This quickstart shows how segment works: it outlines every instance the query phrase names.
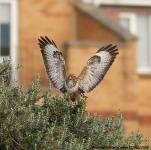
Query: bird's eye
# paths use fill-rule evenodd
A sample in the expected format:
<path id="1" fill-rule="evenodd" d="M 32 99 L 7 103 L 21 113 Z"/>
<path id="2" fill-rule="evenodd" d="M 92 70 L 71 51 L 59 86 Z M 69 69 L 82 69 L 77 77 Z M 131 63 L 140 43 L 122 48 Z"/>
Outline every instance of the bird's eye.
<path id="1" fill-rule="evenodd" d="M 89 60 L 90 63 L 94 61 L 93 60 L 91 57 Z"/>
<path id="2" fill-rule="evenodd" d="M 92 62 L 91 58 L 88 62 L 88 64 L 92 63 Z"/>

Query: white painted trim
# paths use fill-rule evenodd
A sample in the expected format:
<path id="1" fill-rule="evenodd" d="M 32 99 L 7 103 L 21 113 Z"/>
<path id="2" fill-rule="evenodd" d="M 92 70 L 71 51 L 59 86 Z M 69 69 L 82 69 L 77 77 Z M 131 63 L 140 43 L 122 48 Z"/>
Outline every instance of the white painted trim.
<path id="1" fill-rule="evenodd" d="M 93 0 L 82 0 L 84 4 L 85 3 L 93 3 Z"/>
<path id="2" fill-rule="evenodd" d="M 130 23 L 130 32 L 133 34 L 137 36 L 137 17 L 135 13 L 120 13 L 119 15 L 119 19 L 120 17 L 121 19 L 124 18 L 129 19 Z M 137 67 L 137 69 L 136 69 L 138 74 L 143 75 L 151 75 L 151 57 L 150 58 L 150 64 L 149 64 L 150 66 L 148 67 Z M 148 55 L 151 56 L 151 43 L 149 41 L 150 46 L 149 44 L 149 48 L 150 50 Z M 151 39 L 151 28 L 149 31 L 149 39 Z M 151 14 L 149 17 L 149 24 L 151 24 Z"/>
<path id="3" fill-rule="evenodd" d="M 151 69 L 151 41 L 150 43 L 151 37 L 151 27 L 150 29 L 151 21 L 151 15 L 149 15 L 149 26 L 148 24 L 149 28 L 149 36 L 147 37 L 149 37 L 148 41 L 149 45 L 149 57 L 150 55 L 149 59 L 149 64 Z"/>
<path id="4" fill-rule="evenodd" d="M 149 67 L 137 67 L 137 73 L 140 75 L 151 75 L 151 43 L 149 42 L 149 54 L 148 52 L 149 60 Z M 149 27 L 149 32 L 148 37 L 150 38 L 147 40 L 150 41 L 151 37 L 151 30 Z M 149 26 L 151 25 L 151 15 L 148 15 L 149 23 L 148 27 Z"/>
<path id="5" fill-rule="evenodd" d="M 11 9 L 12 7 L 11 12 L 11 27 L 10 40 L 11 38 L 10 42 L 11 40 L 10 46 L 11 44 L 11 49 L 12 65 L 12 79 L 15 79 L 17 82 L 18 76 L 18 74 L 15 68 L 17 67 L 18 59 L 18 0 L 13 0 L 13 1 L 11 0 Z"/>
<path id="6" fill-rule="evenodd" d="M 0 0 L 0 3 L 11 3 L 13 1 L 9 0 Z"/>
<path id="7" fill-rule="evenodd" d="M 124 18 L 129 19 L 130 23 L 130 32 L 135 35 L 137 34 L 136 27 L 137 20 L 136 19 L 136 14 L 134 13 L 120 13 L 119 15 L 119 19 L 120 17 L 121 19 Z"/>
<path id="8" fill-rule="evenodd" d="M 140 75 L 151 75 L 151 68 L 147 67 L 149 68 L 137 68 L 137 73 Z"/>
<path id="9" fill-rule="evenodd" d="M 149 0 L 83 0 L 84 3 L 92 3 L 97 6 L 100 5 L 120 5 L 135 6 L 151 6 L 151 1 Z"/>
<path id="10" fill-rule="evenodd" d="M 18 59 L 18 54 L 17 56 L 18 52 L 18 0 L 0 0 L 0 4 L 5 3 L 9 3 L 11 5 L 10 20 L 10 55 L 12 59 L 12 80 L 14 80 L 14 78 L 17 82 L 18 76 L 18 74 L 15 68 L 17 67 Z"/>

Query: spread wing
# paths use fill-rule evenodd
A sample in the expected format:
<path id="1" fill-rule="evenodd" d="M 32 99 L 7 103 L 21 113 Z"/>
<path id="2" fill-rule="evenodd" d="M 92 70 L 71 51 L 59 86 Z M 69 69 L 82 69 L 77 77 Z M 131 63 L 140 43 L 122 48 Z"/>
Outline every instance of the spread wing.
<path id="1" fill-rule="evenodd" d="M 61 52 L 60 53 L 56 45 L 53 40 L 51 42 L 48 37 L 45 36 L 45 38 L 41 37 L 40 38 L 42 39 L 38 39 L 39 43 L 38 43 L 41 49 L 41 51 L 45 67 L 47 75 L 51 83 L 53 84 L 54 88 L 61 90 L 61 91 L 64 90 L 64 85 L 65 79 L 67 76 L 66 68 L 65 65 L 65 61 L 63 56 Z"/>
<path id="2" fill-rule="evenodd" d="M 95 55 L 88 60 L 82 71 L 78 77 L 79 84 L 80 88 L 83 92 L 87 92 L 87 93 L 91 91 L 102 81 L 108 70 L 114 61 L 115 58 L 118 53 L 118 49 L 116 49 L 116 46 L 112 46 L 112 44 L 109 45 L 101 48 L 97 51 Z"/>

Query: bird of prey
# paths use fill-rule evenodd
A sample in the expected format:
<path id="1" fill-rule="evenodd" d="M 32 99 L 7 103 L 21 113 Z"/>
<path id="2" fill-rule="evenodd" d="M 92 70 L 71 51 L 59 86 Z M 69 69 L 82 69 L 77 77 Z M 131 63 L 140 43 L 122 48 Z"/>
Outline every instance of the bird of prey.
<path id="1" fill-rule="evenodd" d="M 59 90 L 63 93 L 69 93 L 69 95 L 67 99 L 70 104 L 72 100 L 73 101 L 76 101 L 80 99 L 80 94 L 85 92 L 88 93 L 92 91 L 103 79 L 112 64 L 118 53 L 117 45 L 113 46 L 111 44 L 105 47 L 100 48 L 95 54 L 95 55 L 90 58 L 86 63 L 82 71 L 78 77 L 77 77 L 73 74 L 67 74 L 65 63 L 65 60 L 62 54 L 58 49 L 54 41 L 50 41 L 50 40 L 46 35 L 45 38 L 41 36 L 39 40 L 38 38 L 39 43 L 38 43 L 40 47 L 44 63 L 44 64 L 48 78 L 54 87 L 55 88 Z"/>

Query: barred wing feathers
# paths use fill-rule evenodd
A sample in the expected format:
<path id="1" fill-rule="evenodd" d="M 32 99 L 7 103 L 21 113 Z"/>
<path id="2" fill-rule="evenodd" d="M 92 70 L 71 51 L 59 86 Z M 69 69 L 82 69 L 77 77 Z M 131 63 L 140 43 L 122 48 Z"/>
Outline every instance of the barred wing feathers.
<path id="1" fill-rule="evenodd" d="M 88 60 L 82 71 L 78 77 L 79 84 L 80 88 L 83 92 L 87 92 L 88 93 L 94 89 L 103 79 L 110 67 L 114 61 L 115 58 L 118 53 L 118 49 L 116 49 L 116 46 L 112 46 L 112 44 L 109 45 L 101 48 L 97 51 L 95 55 Z"/>
<path id="2" fill-rule="evenodd" d="M 41 37 L 40 38 L 42 39 L 38 39 L 39 43 L 38 43 L 41 49 L 41 51 L 45 67 L 48 78 L 53 85 L 55 89 L 63 90 L 61 89 L 64 88 L 65 77 L 66 79 L 67 75 L 65 64 L 65 61 L 63 56 L 61 52 L 60 53 L 54 41 L 50 41 L 48 37 L 45 36 L 45 38 Z"/>

